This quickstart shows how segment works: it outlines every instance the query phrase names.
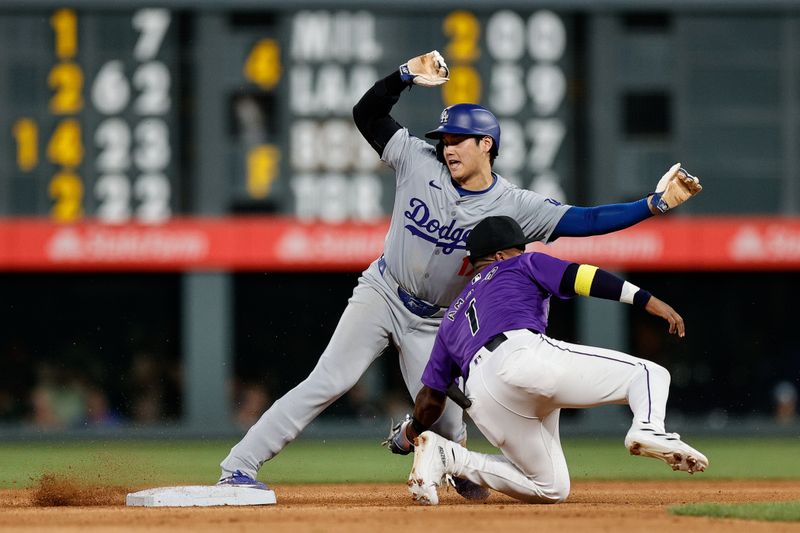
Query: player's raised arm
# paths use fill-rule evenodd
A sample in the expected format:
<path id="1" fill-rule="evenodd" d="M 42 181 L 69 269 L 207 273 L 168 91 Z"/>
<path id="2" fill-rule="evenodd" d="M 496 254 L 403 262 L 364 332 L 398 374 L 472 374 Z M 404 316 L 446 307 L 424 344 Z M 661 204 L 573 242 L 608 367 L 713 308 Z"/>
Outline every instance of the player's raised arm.
<path id="1" fill-rule="evenodd" d="M 653 296 L 647 291 L 604 270 L 592 265 L 571 263 L 565 271 L 560 284 L 560 292 L 564 294 L 575 294 L 619 301 L 643 308 L 649 313 L 664 319 L 669 323 L 669 332 L 680 337 L 685 337 L 685 328 L 683 319 L 674 309 L 664 302 Z"/>
<path id="2" fill-rule="evenodd" d="M 401 92 L 412 84 L 428 87 L 440 85 L 448 81 L 449 70 L 442 56 L 436 50 L 411 59 L 390 75 L 376 82 L 362 97 L 353 109 L 354 121 L 360 132 L 381 157 L 386 145 L 397 130 L 403 127 L 391 117 L 390 112 L 399 99 Z"/>
<path id="3" fill-rule="evenodd" d="M 638 201 L 626 203 L 604 205 L 593 207 L 571 207 L 566 211 L 554 230 L 552 239 L 563 236 L 584 236 L 604 234 L 626 228 L 646 219 L 655 214 L 662 214 L 678 206 L 702 190 L 699 179 L 681 167 L 681 163 L 676 163 L 662 176 L 653 193 Z"/>

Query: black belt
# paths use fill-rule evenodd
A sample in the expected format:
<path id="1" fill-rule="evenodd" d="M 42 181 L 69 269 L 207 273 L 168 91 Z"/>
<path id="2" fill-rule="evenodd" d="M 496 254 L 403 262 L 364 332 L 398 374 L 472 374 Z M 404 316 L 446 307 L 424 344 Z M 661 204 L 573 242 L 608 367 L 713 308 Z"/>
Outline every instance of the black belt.
<path id="1" fill-rule="evenodd" d="M 509 338 L 502 332 L 493 336 L 485 343 L 483 347 L 491 353 Z M 535 334 L 539 334 L 540 332 L 532 328 L 526 328 L 531 332 Z"/>

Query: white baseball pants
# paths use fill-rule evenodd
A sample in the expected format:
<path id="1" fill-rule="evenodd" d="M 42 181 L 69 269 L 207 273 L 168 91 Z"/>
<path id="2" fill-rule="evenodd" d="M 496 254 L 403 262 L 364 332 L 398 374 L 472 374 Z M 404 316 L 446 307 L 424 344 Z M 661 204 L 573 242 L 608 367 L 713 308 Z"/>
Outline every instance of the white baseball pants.
<path id="1" fill-rule="evenodd" d="M 454 474 L 529 503 L 556 503 L 566 500 L 570 489 L 569 472 L 561 446 L 559 432 L 560 408 L 583 408 L 626 402 L 632 410 L 634 422 L 650 423 L 656 431 L 664 431 L 664 418 L 670 380 L 668 371 L 656 363 L 611 350 L 562 342 L 527 330 L 506 331 L 508 339 L 491 353 L 483 347 L 472 361 L 465 394 L 473 401 L 468 413 L 487 439 L 502 451 L 502 455 L 490 455 L 471 452 L 459 446 Z"/>

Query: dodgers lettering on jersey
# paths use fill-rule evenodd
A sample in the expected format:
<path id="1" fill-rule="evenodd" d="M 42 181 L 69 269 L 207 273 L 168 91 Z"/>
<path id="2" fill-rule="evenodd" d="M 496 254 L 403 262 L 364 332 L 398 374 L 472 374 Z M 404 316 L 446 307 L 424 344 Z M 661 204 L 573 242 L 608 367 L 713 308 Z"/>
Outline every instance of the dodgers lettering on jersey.
<path id="1" fill-rule="evenodd" d="M 452 219 L 446 226 L 439 220 L 430 216 L 430 209 L 424 201 L 418 198 L 411 198 L 409 202 L 410 210 L 405 211 L 406 222 L 405 229 L 415 236 L 419 237 L 432 243 L 437 247 L 441 248 L 442 253 L 450 254 L 457 250 L 465 250 L 467 238 L 471 231 L 455 227 L 456 220 Z"/>
<path id="2" fill-rule="evenodd" d="M 384 258 L 388 272 L 400 285 L 420 299 L 442 307 L 448 306 L 470 278 L 471 268 L 466 261 L 465 243 L 471 229 L 487 216 L 504 215 L 514 218 L 530 238 L 547 242 L 559 220 L 570 206 L 557 204 L 534 192 L 518 188 L 499 176 L 491 187 L 483 193 L 461 197 L 452 183 L 448 168 L 437 159 L 434 146 L 409 134 L 408 129 L 400 128 L 385 147 L 382 158 L 396 173 L 397 187 L 390 227 L 384 244 Z"/>
<path id="3" fill-rule="evenodd" d="M 526 253 L 488 266 L 475 275 L 448 309 L 438 331 L 433 350 L 422 377 L 422 382 L 433 389 L 444 391 L 459 376 L 468 377 L 469 365 L 474 355 L 496 334 L 512 330 L 529 328 L 544 333 L 547 327 L 550 295 L 560 298 L 570 298 L 572 294 L 562 292 L 559 287 L 565 271 L 570 263 L 542 253 Z"/>

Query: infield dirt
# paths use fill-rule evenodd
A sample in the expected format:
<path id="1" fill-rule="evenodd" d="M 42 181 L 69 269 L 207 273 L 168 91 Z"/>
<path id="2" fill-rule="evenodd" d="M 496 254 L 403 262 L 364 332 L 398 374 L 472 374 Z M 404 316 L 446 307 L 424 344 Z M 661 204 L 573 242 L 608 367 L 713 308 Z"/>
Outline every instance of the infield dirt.
<path id="1" fill-rule="evenodd" d="M 442 492 L 439 507 L 422 507 L 413 503 L 403 484 L 282 485 L 274 487 L 278 498 L 278 505 L 261 507 L 172 509 L 156 508 L 129 508 L 124 505 L 125 493 L 145 487 L 96 487 L 72 484 L 67 479 L 43 478 L 35 488 L 0 490 L 0 531 L 55 531 L 59 532 L 112 531 L 200 531 L 339 532 L 353 533 L 385 531 L 391 532 L 450 531 L 461 533 L 476 531 L 510 532 L 517 531 L 624 531 L 673 532 L 704 531 L 749 532 L 800 531 L 800 524 L 671 516 L 666 509 L 669 505 L 699 502 L 742 502 L 800 500 L 800 480 L 782 481 L 707 481 L 695 478 L 678 481 L 630 482 L 574 481 L 569 501 L 558 505 L 525 505 L 496 493 L 485 503 L 473 504 L 461 499 L 453 490 Z"/>

